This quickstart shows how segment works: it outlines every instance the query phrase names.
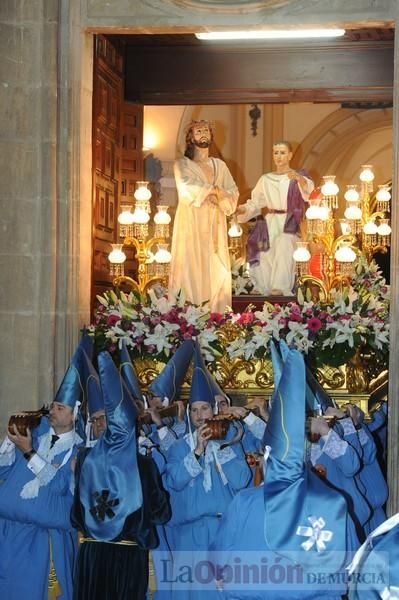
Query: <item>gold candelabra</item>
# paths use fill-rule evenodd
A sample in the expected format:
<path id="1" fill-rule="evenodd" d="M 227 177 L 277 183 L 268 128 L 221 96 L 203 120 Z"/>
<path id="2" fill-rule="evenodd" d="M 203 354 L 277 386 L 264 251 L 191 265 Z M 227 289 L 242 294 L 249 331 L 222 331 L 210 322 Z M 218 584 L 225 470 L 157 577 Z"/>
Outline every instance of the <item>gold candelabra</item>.
<path id="1" fill-rule="evenodd" d="M 348 185 L 344 196 L 346 201 L 345 218 L 340 220 L 341 234 L 336 236 L 334 214 L 338 206 L 338 197 L 339 189 L 334 176 L 324 176 L 317 204 L 310 205 L 306 212 L 306 232 L 308 240 L 319 248 L 320 266 L 318 276 L 311 273 L 310 266 L 311 254 L 308 247 L 309 242 L 304 241 L 298 242 L 294 257 L 299 286 L 315 286 L 319 291 L 321 301 L 329 300 L 331 289 L 344 285 L 349 285 L 357 256 L 363 253 L 369 262 L 376 252 L 386 252 L 389 245 L 391 231 L 388 219 L 384 217 L 389 210 L 390 196 L 389 184 L 380 185 L 375 198 L 370 196 L 374 174 L 370 165 L 363 165 L 360 175 L 361 189 L 359 194 L 358 185 Z"/>
<path id="2" fill-rule="evenodd" d="M 118 286 L 124 282 L 141 293 L 145 293 L 148 288 L 155 283 L 159 282 L 165 285 L 169 270 L 171 255 L 168 249 L 169 227 L 171 218 L 167 211 L 168 207 L 163 205 L 157 207 L 157 212 L 154 217 L 153 236 L 149 236 L 149 226 L 151 209 L 150 204 L 151 192 L 148 188 L 148 182 L 142 181 L 136 183 L 136 188 L 134 195 L 136 201 L 133 213 L 130 205 L 124 205 L 118 217 L 119 227 L 119 236 L 123 239 L 123 243 L 111 244 L 112 250 L 108 257 L 110 264 L 110 273 L 113 278 L 113 285 Z M 126 254 L 122 251 L 124 246 L 135 246 L 138 265 L 138 273 L 137 280 L 124 274 L 124 264 L 126 260 Z M 157 250 L 153 252 L 155 245 Z"/>
<path id="3" fill-rule="evenodd" d="M 228 239 L 229 241 L 228 246 L 229 252 L 232 258 L 236 259 L 242 256 L 243 252 L 243 244 L 242 242 L 243 230 L 240 224 L 238 222 L 235 214 L 230 218 L 230 222 L 228 232 Z"/>

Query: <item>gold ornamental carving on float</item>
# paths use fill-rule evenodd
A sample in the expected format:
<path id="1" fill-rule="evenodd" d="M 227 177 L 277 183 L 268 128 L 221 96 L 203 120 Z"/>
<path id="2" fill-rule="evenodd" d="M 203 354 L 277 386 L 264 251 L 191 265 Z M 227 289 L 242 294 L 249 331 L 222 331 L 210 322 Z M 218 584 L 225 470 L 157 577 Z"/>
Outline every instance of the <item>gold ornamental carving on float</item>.
<path id="1" fill-rule="evenodd" d="M 334 399 L 340 407 L 350 402 L 356 404 L 368 415 L 373 407 L 370 401 L 375 390 L 387 383 L 388 377 L 388 370 L 387 359 L 371 349 L 364 347 L 357 349 L 353 357 L 344 365 L 337 367 L 326 365 L 317 368 L 315 374 L 319 382 Z M 209 370 L 213 374 L 224 391 L 229 395 L 246 398 L 246 402 L 256 397 L 270 398 L 273 391 L 273 370 L 270 356 L 255 359 L 231 358 L 226 351 L 227 345 L 243 333 L 234 323 L 228 322 L 220 326 L 217 334 L 219 343 L 222 349 L 214 361 L 207 363 Z M 164 367 L 166 363 L 150 358 L 134 359 L 135 366 L 140 384 L 146 389 Z M 192 369 L 190 366 L 182 388 L 182 398 L 188 398 L 191 381 Z"/>

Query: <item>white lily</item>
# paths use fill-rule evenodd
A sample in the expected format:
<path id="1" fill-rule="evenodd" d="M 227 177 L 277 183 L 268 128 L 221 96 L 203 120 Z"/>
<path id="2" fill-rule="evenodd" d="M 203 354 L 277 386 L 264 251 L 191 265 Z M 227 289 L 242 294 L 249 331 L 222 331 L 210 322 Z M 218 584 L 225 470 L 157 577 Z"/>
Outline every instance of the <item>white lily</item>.
<path id="1" fill-rule="evenodd" d="M 244 337 L 238 337 L 232 342 L 228 345 L 226 349 L 228 354 L 231 358 L 239 357 L 243 356 L 244 350 L 246 343 L 246 341 Z"/>
<path id="2" fill-rule="evenodd" d="M 164 350 L 169 350 L 173 345 L 168 339 L 171 332 L 179 328 L 179 326 L 174 324 L 168 324 L 169 328 L 161 324 L 157 324 L 154 329 L 154 332 L 151 334 L 147 334 L 144 344 L 148 346 L 153 345 L 157 348 L 157 352 L 160 353 Z"/>
<path id="3" fill-rule="evenodd" d="M 209 319 L 209 314 L 208 310 L 204 309 L 203 307 L 195 306 L 188 306 L 184 314 L 186 320 L 189 325 L 197 326 L 200 322 Z"/>
<path id="4" fill-rule="evenodd" d="M 307 324 L 294 321 L 290 321 L 288 325 L 289 330 L 290 330 L 286 337 L 286 341 L 289 346 L 293 344 L 297 347 L 302 347 L 304 344 L 303 339 L 308 339 L 309 332 L 307 328 Z"/>

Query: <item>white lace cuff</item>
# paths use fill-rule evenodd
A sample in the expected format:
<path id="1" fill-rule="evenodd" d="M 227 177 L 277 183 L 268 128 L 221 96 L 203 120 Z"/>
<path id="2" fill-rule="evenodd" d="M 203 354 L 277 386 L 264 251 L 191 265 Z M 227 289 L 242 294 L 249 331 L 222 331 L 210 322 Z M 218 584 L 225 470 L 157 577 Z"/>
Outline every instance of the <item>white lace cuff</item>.
<path id="1" fill-rule="evenodd" d="M 164 426 L 157 430 L 158 435 L 161 442 L 167 435 L 168 433 L 168 428 L 165 424 Z"/>
<path id="2" fill-rule="evenodd" d="M 335 459 L 345 454 L 348 445 L 346 441 L 342 440 L 339 436 L 334 430 L 330 430 L 329 434 L 327 435 L 327 439 L 322 449 L 323 453 L 324 453 L 332 459 Z"/>
<path id="3" fill-rule="evenodd" d="M 342 427 L 344 431 L 344 435 L 349 435 L 357 432 L 356 431 L 352 419 L 349 417 L 343 419 L 339 420 L 339 423 Z"/>
<path id="4" fill-rule="evenodd" d="M 221 450 L 220 448 L 212 448 L 212 452 L 216 452 L 217 460 L 218 460 L 220 464 L 224 464 L 232 460 L 237 458 L 237 457 L 234 451 L 231 447 L 228 447 Z"/>
<path id="5" fill-rule="evenodd" d="M 12 464 L 15 460 L 15 445 L 7 436 L 2 443 L 0 447 L 0 466 L 8 466 Z"/>
<path id="6" fill-rule="evenodd" d="M 244 421 L 255 438 L 259 439 L 259 440 L 263 439 L 263 436 L 266 428 L 266 424 L 261 418 L 250 412 L 244 419 Z"/>
<path id="7" fill-rule="evenodd" d="M 166 453 L 176 440 L 176 438 L 174 434 L 170 431 L 168 427 L 165 427 L 158 431 L 158 434 L 163 431 L 163 436 L 159 435 L 160 445 L 160 450 Z"/>
<path id="8" fill-rule="evenodd" d="M 51 481 L 55 474 L 57 469 L 52 465 L 50 464 L 37 454 L 34 454 L 27 464 L 30 471 L 34 473 L 40 482 L 41 485 L 45 485 Z"/>
<path id="9" fill-rule="evenodd" d="M 184 458 L 184 462 L 183 460 L 184 465 L 189 473 L 192 477 L 197 477 L 203 470 L 195 456 L 194 452 L 189 452 Z"/>

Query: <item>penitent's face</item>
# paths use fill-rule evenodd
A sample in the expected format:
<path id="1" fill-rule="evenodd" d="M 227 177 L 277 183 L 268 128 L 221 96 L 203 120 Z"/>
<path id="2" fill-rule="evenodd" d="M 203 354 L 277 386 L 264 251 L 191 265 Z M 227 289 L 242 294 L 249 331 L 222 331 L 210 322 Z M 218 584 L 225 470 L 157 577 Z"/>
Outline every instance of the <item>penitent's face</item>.
<path id="1" fill-rule="evenodd" d="M 218 394 L 214 397 L 217 403 L 218 409 L 219 414 L 225 414 L 229 412 L 230 408 L 230 406 L 228 400 L 223 396 Z"/>
<path id="2" fill-rule="evenodd" d="M 206 419 L 211 419 L 213 416 L 213 411 L 212 407 L 209 403 L 200 401 L 196 401 L 191 404 L 190 411 L 190 417 L 193 427 L 197 428 L 204 424 Z"/>
<path id="3" fill-rule="evenodd" d="M 55 401 L 50 405 L 49 414 L 49 421 L 54 430 L 56 434 L 64 433 L 72 430 L 74 424 L 73 409 L 67 405 Z"/>
<path id="4" fill-rule="evenodd" d="M 105 411 L 100 409 L 91 415 L 91 420 L 93 432 L 95 439 L 99 439 L 106 429 L 107 425 Z"/>
<path id="5" fill-rule="evenodd" d="M 292 153 L 289 149 L 285 144 L 278 144 L 273 146 L 273 160 L 276 166 L 280 170 L 289 169 L 290 161 L 292 157 Z"/>

